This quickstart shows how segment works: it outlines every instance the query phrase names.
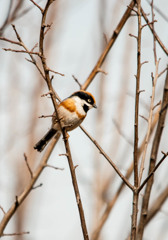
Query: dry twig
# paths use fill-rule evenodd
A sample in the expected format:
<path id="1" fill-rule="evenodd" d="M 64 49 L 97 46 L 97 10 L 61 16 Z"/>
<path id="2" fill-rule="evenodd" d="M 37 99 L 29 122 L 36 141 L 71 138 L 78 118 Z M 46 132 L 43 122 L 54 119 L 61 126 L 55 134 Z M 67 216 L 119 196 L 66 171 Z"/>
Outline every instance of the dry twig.
<path id="1" fill-rule="evenodd" d="M 145 141 L 145 145 L 143 153 L 140 167 L 139 178 L 139 186 L 141 182 L 141 181 L 144 168 L 145 159 L 148 145 L 149 141 L 149 138 L 151 129 L 152 119 L 154 107 L 155 91 L 157 81 L 158 77 L 158 71 L 159 61 L 156 61 L 156 68 L 155 75 L 152 86 L 152 94 L 150 106 L 150 109 L 148 121 L 148 127 Z"/>
<path id="2" fill-rule="evenodd" d="M 160 111 L 159 121 L 158 124 L 155 135 L 152 147 L 150 159 L 149 174 L 149 176 L 152 172 L 154 170 L 158 152 L 160 142 L 164 126 L 164 124 L 166 116 L 166 111 L 168 104 L 168 70 L 166 75 L 164 91 L 163 96 L 161 109 L 165 109 L 164 111 Z M 153 184 L 154 179 L 153 174 L 147 182 L 143 199 L 141 210 L 140 220 L 139 224 L 138 233 L 138 240 L 142 240 L 143 236 L 143 234 L 147 219 L 148 208 L 151 191 Z"/>

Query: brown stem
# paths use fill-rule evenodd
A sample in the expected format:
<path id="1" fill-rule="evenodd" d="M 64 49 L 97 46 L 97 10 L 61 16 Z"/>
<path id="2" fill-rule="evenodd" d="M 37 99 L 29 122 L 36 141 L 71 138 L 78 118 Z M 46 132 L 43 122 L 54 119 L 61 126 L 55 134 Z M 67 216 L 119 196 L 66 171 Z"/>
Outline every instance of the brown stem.
<path id="1" fill-rule="evenodd" d="M 76 198 L 78 208 L 81 222 L 81 225 L 83 233 L 84 240 L 89 240 L 89 238 L 86 224 L 85 219 L 84 212 L 81 199 L 79 190 L 77 180 L 75 171 L 75 167 L 73 163 L 71 153 L 69 144 L 67 134 L 65 129 L 63 129 L 62 134 L 63 132 L 63 137 L 65 145 L 66 150 L 66 154 L 68 161 L 71 174 L 72 180 L 72 182 Z"/>
<path id="2" fill-rule="evenodd" d="M 91 136 L 81 125 L 80 127 L 82 130 L 95 145 L 98 149 L 100 152 L 110 164 L 114 169 L 116 172 L 127 186 L 133 191 L 134 188 L 130 183 L 120 171 L 118 168 L 110 158 L 104 151 L 95 139 L 94 140 L 92 136 L 91 138 Z"/>
<path id="3" fill-rule="evenodd" d="M 143 9 L 141 7 L 141 12 L 143 17 L 150 29 L 155 38 L 155 39 L 158 43 L 165 53 L 167 56 L 168 54 L 168 49 L 166 49 L 166 48 L 157 34 L 153 28 L 153 24 L 150 24 L 150 22 L 147 17 Z"/>
<path id="4" fill-rule="evenodd" d="M 94 231 L 92 235 L 92 240 L 97 240 L 103 227 L 111 212 L 111 211 L 119 197 L 121 193 L 125 186 L 126 186 L 124 182 L 122 182 L 119 187 L 116 193 L 112 199 L 107 205 L 97 225 L 95 230 Z M 152 134 L 158 120 L 158 113 L 156 113 L 153 121 L 151 131 L 150 136 L 150 138 Z M 131 163 L 130 167 L 129 167 L 125 176 L 126 179 L 129 179 L 133 171 L 133 163 Z M 143 149 L 145 145 L 145 138 L 141 145 L 138 151 L 138 159 L 139 159 L 142 153 Z"/>
<path id="5" fill-rule="evenodd" d="M 168 103 L 168 70 L 165 81 L 165 84 L 162 102 L 162 107 L 160 108 L 165 110 L 163 112 L 161 109 L 160 114 L 158 124 L 155 135 L 152 147 L 150 159 L 149 174 L 154 170 L 156 162 L 158 151 L 162 134 L 163 129 L 164 127 L 164 123 L 165 121 Z M 144 195 L 142 203 L 139 226 L 138 231 L 138 240 L 142 240 L 143 236 L 144 229 L 146 224 L 148 213 L 148 208 L 151 191 L 153 184 L 154 178 L 153 174 L 148 181 L 146 186 Z"/>
<path id="6" fill-rule="evenodd" d="M 140 84 L 141 64 L 141 33 L 142 29 L 141 20 L 141 0 L 138 0 L 137 3 L 137 8 L 138 24 L 138 28 L 137 47 L 137 67 L 136 84 L 136 88 L 135 107 L 135 115 L 134 134 L 134 186 L 135 188 L 133 193 L 133 197 L 132 216 L 131 237 L 131 240 L 135 240 L 136 239 L 137 225 L 138 205 L 139 193 L 137 190 L 139 182 L 138 181 L 138 129 L 139 105 L 139 100 L 140 88 Z"/>
<path id="7" fill-rule="evenodd" d="M 8 211 L 5 213 L 3 218 L 0 224 L 0 236 L 2 236 L 5 228 L 8 223 L 18 208 L 31 191 L 38 178 L 45 167 L 54 147 L 57 142 L 59 138 L 59 134 L 58 133 L 57 138 L 54 138 L 51 143 L 47 149 L 47 150 L 44 155 L 39 165 L 36 170 L 33 174 L 33 176 L 31 179 L 31 180 L 22 193 L 18 196 L 17 197 L 17 201 L 15 201 Z"/>
<path id="8" fill-rule="evenodd" d="M 48 0 L 46 6 L 43 11 L 42 13 L 42 17 L 40 34 L 39 47 L 39 51 L 41 54 L 41 59 L 44 72 L 45 76 L 46 83 L 47 83 L 50 94 L 57 118 L 61 128 L 65 145 L 67 156 L 71 174 L 72 180 L 73 185 L 79 212 L 82 230 L 83 232 L 83 236 L 85 240 L 89 240 L 88 233 L 86 225 L 84 213 L 82 204 L 79 191 L 78 186 L 77 180 L 75 172 L 75 168 L 74 168 L 72 159 L 66 131 L 62 128 L 60 119 L 58 115 L 57 107 L 57 103 L 54 95 L 54 90 L 52 86 L 52 84 L 49 73 L 49 69 L 47 65 L 46 59 L 44 56 L 44 38 L 45 34 L 44 30 L 46 25 L 46 17 L 48 9 L 53 0 Z"/>
<path id="9" fill-rule="evenodd" d="M 113 33 L 107 45 L 101 55 L 92 71 L 85 82 L 82 87 L 82 89 L 86 89 L 90 84 L 101 68 L 102 65 L 106 57 L 118 36 L 122 29 L 129 17 L 134 6 L 135 6 L 135 2 L 136 1 L 132 0 L 129 5 L 129 6 L 123 15 L 119 23 Z"/>

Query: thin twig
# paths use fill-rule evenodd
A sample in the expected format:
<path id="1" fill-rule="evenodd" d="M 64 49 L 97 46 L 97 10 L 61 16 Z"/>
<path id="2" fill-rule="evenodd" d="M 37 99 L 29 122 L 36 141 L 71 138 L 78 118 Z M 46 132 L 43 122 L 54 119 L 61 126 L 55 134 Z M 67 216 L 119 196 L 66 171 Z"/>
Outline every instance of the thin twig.
<path id="1" fill-rule="evenodd" d="M 31 178 L 33 178 L 33 173 L 28 162 L 28 160 L 26 154 L 24 152 L 24 157 L 26 164 L 27 167 L 30 174 Z"/>
<path id="2" fill-rule="evenodd" d="M 2 206 L 0 206 L 0 208 L 5 215 L 6 213 Z"/>
<path id="3" fill-rule="evenodd" d="M 0 40 L 4 41 L 9 42 L 12 44 L 18 45 L 21 46 L 23 45 L 19 42 L 8 39 L 4 37 L 0 37 Z"/>
<path id="4" fill-rule="evenodd" d="M 52 169 L 59 170 L 64 170 L 64 168 L 55 167 L 55 166 L 48 164 L 46 164 L 45 167 L 54 168 Z"/>
<path id="5" fill-rule="evenodd" d="M 155 167 L 158 151 L 160 143 L 165 121 L 166 115 L 166 111 L 160 112 L 159 119 L 157 128 L 155 134 L 152 147 L 150 158 L 150 164 L 148 174 L 150 174 L 153 170 Z M 153 173 L 152 175 L 148 181 L 147 182 L 143 199 L 142 204 L 140 218 L 138 232 L 138 238 L 139 240 L 143 239 L 143 235 L 147 217 L 147 214 L 150 196 L 153 184 Z M 167 110 L 168 102 L 168 70 L 167 73 L 165 81 L 164 91 L 162 100 L 162 104 L 161 109 L 165 108 L 165 105 Z"/>
<path id="6" fill-rule="evenodd" d="M 80 89 L 81 89 L 82 86 L 78 79 L 73 75 L 72 76 L 73 78 L 78 85 L 79 85 Z"/>
<path id="7" fill-rule="evenodd" d="M 38 188 L 43 186 L 43 184 L 41 183 L 37 185 L 32 187 L 32 190 L 34 190 Z"/>
<path id="8" fill-rule="evenodd" d="M 159 61 L 156 61 L 156 66 L 155 75 L 152 86 L 152 96 L 151 98 L 150 109 L 148 121 L 148 127 L 145 141 L 145 145 L 143 153 L 140 167 L 139 178 L 139 186 L 141 183 L 141 181 L 144 168 L 146 154 L 149 141 L 149 139 L 151 128 L 153 112 L 154 107 L 155 91 L 157 81 L 158 77 L 158 73 Z"/>
<path id="9" fill-rule="evenodd" d="M 168 55 L 168 49 L 166 49 L 165 45 L 164 45 L 159 37 L 153 28 L 153 27 L 150 23 L 149 25 L 150 22 L 147 17 L 143 9 L 144 8 L 141 8 L 141 12 L 144 19 L 148 25 L 151 31 L 155 37 L 156 40 L 159 44 L 161 48 L 162 48 L 166 55 Z"/>
<path id="10" fill-rule="evenodd" d="M 143 182 L 138 189 L 139 193 L 140 192 L 149 180 L 154 174 L 155 172 L 161 164 L 166 158 L 168 156 L 168 152 L 166 153 L 162 152 L 163 156 L 160 160 L 156 165 L 153 170 L 152 170 L 148 176 Z"/>
<path id="11" fill-rule="evenodd" d="M 40 56 L 40 53 L 39 52 L 27 51 L 23 50 L 19 50 L 7 48 L 1 48 L 5 51 L 9 51 L 19 53 L 26 53 Z"/>
<path id="12" fill-rule="evenodd" d="M 68 160 L 69 165 L 72 179 L 73 186 L 76 198 L 78 208 L 81 224 L 83 235 L 83 236 L 85 240 L 89 240 L 88 232 L 87 230 L 84 213 L 79 191 L 78 186 L 76 175 L 75 173 L 72 159 L 69 145 L 67 137 L 66 130 L 62 128 L 61 122 L 58 114 L 57 107 L 57 102 L 55 96 L 54 91 L 49 73 L 49 69 L 47 65 L 46 59 L 44 56 L 44 38 L 45 34 L 44 30 L 46 25 L 46 18 L 49 7 L 53 1 L 54 0 L 48 0 L 44 9 L 41 22 L 40 36 L 39 41 L 39 50 L 41 53 L 41 61 L 43 68 L 45 76 L 45 78 L 49 91 L 51 91 L 51 95 L 50 93 L 51 98 L 55 111 L 56 117 L 60 126 L 63 136 L 65 146 Z"/>
<path id="13" fill-rule="evenodd" d="M 156 45 L 156 38 L 154 34 L 153 35 L 153 48 L 154 58 L 155 66 L 157 64 L 157 60 Z M 154 15 L 155 17 L 154 13 L 153 4 L 153 0 L 151 1 L 151 5 L 152 19 L 152 26 L 154 31 L 155 31 L 154 24 L 155 22 Z"/>
<path id="14" fill-rule="evenodd" d="M 47 149 L 47 150 L 44 155 L 39 165 L 33 174 L 34 177 L 31 180 L 25 188 L 23 192 L 18 196 L 17 197 L 16 201 L 15 201 L 6 213 L 0 223 L 0 236 L 2 236 L 5 228 L 8 223 L 18 208 L 29 194 L 31 191 L 38 178 L 43 170 L 52 152 L 52 151 L 60 136 L 60 134 L 58 133 L 55 138 L 52 139 L 51 143 Z"/>
<path id="15" fill-rule="evenodd" d="M 110 158 L 104 151 L 95 139 L 92 137 L 91 136 L 86 130 L 87 129 L 82 128 L 84 127 L 80 125 L 81 130 L 83 131 L 94 144 L 98 149 L 100 152 L 110 164 L 114 169 L 116 172 L 128 187 L 132 190 L 134 189 L 134 188 L 130 183 L 124 176 L 120 171 L 118 168 L 113 162 Z"/>
<path id="16" fill-rule="evenodd" d="M 135 0 L 132 0 L 129 5 L 129 6 L 123 15 L 121 19 L 113 33 L 109 41 L 106 46 L 97 62 L 92 71 L 81 88 L 85 90 L 88 87 L 93 80 L 96 75 L 97 75 L 98 71 L 98 69 L 100 69 L 103 63 L 106 58 L 106 57 L 113 45 L 121 31 L 126 22 L 130 16 L 132 10 L 135 5 Z"/>
<path id="17" fill-rule="evenodd" d="M 55 71 L 49 68 L 48 67 L 48 71 L 49 71 L 62 76 L 65 76 L 65 74 Z"/>
<path id="18" fill-rule="evenodd" d="M 42 115 L 37 118 L 44 118 L 53 117 L 53 115 Z"/>
<path id="19" fill-rule="evenodd" d="M 161 9 L 156 6 L 154 4 L 153 7 L 157 13 L 158 12 L 160 15 L 161 16 L 162 16 L 164 20 L 168 22 L 168 18 L 167 15 L 166 15 L 160 10 Z M 151 2 L 149 0 L 145 0 L 150 4 L 151 6 Z"/>
<path id="20" fill-rule="evenodd" d="M 38 7 L 41 12 L 43 15 L 43 11 L 44 11 L 37 3 L 32 0 L 29 0 L 37 7 L 37 9 Z"/>
<path id="21" fill-rule="evenodd" d="M 18 233 L 14 233 L 4 234 L 6 233 L 2 234 L 2 237 L 9 236 L 18 236 L 28 234 L 30 234 L 30 232 L 22 232 Z"/>
<path id="22" fill-rule="evenodd" d="M 126 186 L 124 182 L 122 181 L 116 193 L 113 197 L 108 203 L 105 208 L 104 212 L 102 213 L 101 217 L 98 222 L 96 228 L 93 233 L 92 238 L 92 240 L 97 240 L 104 225 L 109 216 L 111 211 L 118 199 L 122 191 Z M 156 125 L 158 121 L 159 115 L 160 110 L 158 108 L 158 110 L 154 117 L 151 130 L 150 137 L 152 136 L 153 130 L 154 130 Z M 127 170 L 126 175 L 125 173 L 125 178 L 128 179 L 129 179 L 132 174 L 133 170 L 133 161 Z M 141 144 L 141 145 L 138 150 L 138 160 L 139 160 L 144 148 L 145 142 L 145 137 L 144 139 Z"/>

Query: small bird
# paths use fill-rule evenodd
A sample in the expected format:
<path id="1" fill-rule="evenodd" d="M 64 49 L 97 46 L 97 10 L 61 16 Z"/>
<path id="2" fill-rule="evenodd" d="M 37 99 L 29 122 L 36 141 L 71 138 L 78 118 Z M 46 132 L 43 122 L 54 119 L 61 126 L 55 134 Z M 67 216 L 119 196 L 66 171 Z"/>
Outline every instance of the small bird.
<path id="1" fill-rule="evenodd" d="M 70 96 L 62 101 L 58 106 L 57 111 L 58 109 L 58 115 L 60 119 L 61 123 L 61 126 L 67 130 L 65 131 L 70 131 L 78 127 L 86 117 L 88 111 L 92 108 L 97 108 L 96 103 L 94 96 L 90 93 L 86 91 L 81 90 L 76 92 L 75 92 Z M 56 113 L 54 113 L 52 119 L 52 124 L 51 128 L 44 136 L 33 148 L 38 150 L 37 151 L 41 152 L 45 147 L 54 135 L 59 131 L 61 131 L 60 126 L 60 125 L 56 116 Z"/>

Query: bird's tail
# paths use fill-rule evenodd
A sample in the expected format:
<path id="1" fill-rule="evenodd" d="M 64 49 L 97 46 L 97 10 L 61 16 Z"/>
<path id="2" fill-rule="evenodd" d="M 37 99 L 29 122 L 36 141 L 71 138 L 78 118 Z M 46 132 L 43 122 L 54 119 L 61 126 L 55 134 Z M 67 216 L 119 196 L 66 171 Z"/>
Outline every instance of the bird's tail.
<path id="1" fill-rule="evenodd" d="M 40 152 L 42 151 L 54 135 L 56 134 L 57 130 L 56 130 L 52 128 L 44 135 L 44 136 L 40 141 L 35 144 L 34 149 L 35 149 Z"/>

